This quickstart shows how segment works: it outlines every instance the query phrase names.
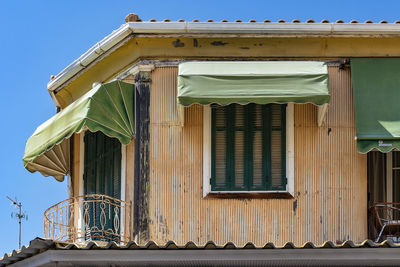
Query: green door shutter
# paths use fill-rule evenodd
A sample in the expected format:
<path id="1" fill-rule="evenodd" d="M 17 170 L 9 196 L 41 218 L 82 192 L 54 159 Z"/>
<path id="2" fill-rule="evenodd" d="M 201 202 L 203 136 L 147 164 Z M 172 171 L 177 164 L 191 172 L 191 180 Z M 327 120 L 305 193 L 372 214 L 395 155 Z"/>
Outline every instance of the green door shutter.
<path id="1" fill-rule="evenodd" d="M 120 185 L 121 181 L 121 145 L 118 139 L 108 137 L 100 132 L 90 133 L 92 132 L 86 132 L 84 139 L 85 143 L 85 153 L 84 176 L 84 184 L 85 194 L 104 194 L 119 199 L 121 189 Z"/>
<path id="2" fill-rule="evenodd" d="M 87 131 L 84 137 L 85 148 L 84 171 L 84 190 L 85 195 L 96 194 L 106 195 L 115 198 L 120 199 L 121 183 L 121 144 L 118 139 L 108 137 L 101 132 L 94 133 Z M 87 199 L 89 206 L 88 210 L 90 219 L 89 227 L 97 230 L 91 231 L 89 239 L 100 240 L 102 237 L 113 238 L 112 234 L 103 232 L 100 222 L 101 213 L 103 210 L 106 219 L 104 229 L 115 229 L 114 222 L 115 211 L 112 205 L 105 204 L 108 206 L 102 209 L 98 198 L 88 196 Z"/>

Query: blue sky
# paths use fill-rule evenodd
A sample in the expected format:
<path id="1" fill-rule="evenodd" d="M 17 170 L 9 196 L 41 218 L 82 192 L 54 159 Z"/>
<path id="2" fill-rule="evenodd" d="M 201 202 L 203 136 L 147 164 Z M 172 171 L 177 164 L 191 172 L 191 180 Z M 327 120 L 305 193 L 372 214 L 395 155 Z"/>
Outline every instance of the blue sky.
<path id="1" fill-rule="evenodd" d="M 22 158 L 26 140 L 34 132 L 35 128 L 55 113 L 55 108 L 47 91 L 46 85 L 51 74 L 56 74 L 78 57 L 94 44 L 124 23 L 125 16 L 129 13 L 136 13 L 144 20 L 154 19 L 161 20 L 167 18 L 174 20 L 182 19 L 190 20 L 197 19 L 202 20 L 213 19 L 217 21 L 224 19 L 232 20 L 239 19 L 246 21 L 253 19 L 259 21 L 284 19 L 288 21 L 295 19 L 306 20 L 311 18 L 317 21 L 324 19 L 334 21 L 341 19 L 347 22 L 353 19 L 363 21 L 370 19 L 377 22 L 384 19 L 392 22 L 400 19 L 400 1 L 345 1 L 341 0 L 329 1 L 275 1 L 159 1 L 21 1 L 2 0 L 0 4 L 0 39 L 1 59 L 0 70 L 2 102 L 0 106 L 1 122 L 0 135 L 2 142 L 0 157 L 1 178 L 0 195 L 0 257 L 5 253 L 18 248 L 18 227 L 16 219 L 10 217 L 14 210 L 5 196 L 17 197 L 23 204 L 23 208 L 28 214 L 28 222 L 23 222 L 22 235 L 22 243 L 26 245 L 37 236 L 43 236 L 43 213 L 45 209 L 67 198 L 67 189 L 66 182 L 61 183 L 51 178 L 46 178 L 37 173 L 31 174 L 22 167 Z"/>

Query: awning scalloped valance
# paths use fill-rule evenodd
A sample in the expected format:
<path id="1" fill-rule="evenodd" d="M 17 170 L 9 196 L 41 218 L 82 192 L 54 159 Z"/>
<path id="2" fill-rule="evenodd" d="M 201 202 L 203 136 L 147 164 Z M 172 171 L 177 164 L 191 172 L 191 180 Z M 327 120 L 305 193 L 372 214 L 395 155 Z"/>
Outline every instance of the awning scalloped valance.
<path id="1" fill-rule="evenodd" d="M 188 106 L 196 103 L 203 105 L 215 103 L 222 105 L 227 105 L 233 103 L 245 104 L 252 103 L 260 104 L 277 103 L 312 103 L 319 106 L 328 103 L 330 99 L 329 89 L 328 72 L 326 62 L 310 61 L 265 61 L 227 62 L 223 61 L 213 62 L 188 62 L 179 64 L 178 83 L 178 103 L 184 106 Z"/>

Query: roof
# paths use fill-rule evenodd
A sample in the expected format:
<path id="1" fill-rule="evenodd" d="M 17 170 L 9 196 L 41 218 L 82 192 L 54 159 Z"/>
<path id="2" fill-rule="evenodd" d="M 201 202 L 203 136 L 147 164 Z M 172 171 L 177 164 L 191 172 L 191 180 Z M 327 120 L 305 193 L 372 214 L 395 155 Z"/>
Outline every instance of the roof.
<path id="1" fill-rule="evenodd" d="M 302 22 L 296 19 L 291 22 L 280 20 L 274 22 L 267 20 L 260 22 L 253 20 L 246 22 L 239 20 L 232 22 L 225 20 L 218 22 L 211 20 L 203 22 L 196 20 L 189 22 L 182 19 L 175 21 L 168 19 L 161 21 L 157 21 L 154 19 L 147 21 L 140 20 L 136 14 L 129 14 L 126 19 L 126 23 L 97 43 L 58 74 L 52 77 L 47 87 L 52 94 L 62 89 L 73 77 L 78 76 L 81 71 L 91 67 L 100 58 L 115 50 L 127 41 L 135 36 L 149 36 L 154 37 L 155 35 L 172 36 L 199 36 L 208 34 L 214 37 L 222 37 L 231 35 L 275 37 L 278 36 L 308 37 L 335 36 L 344 37 L 381 36 L 395 36 L 400 37 L 400 20 L 390 23 L 387 21 L 383 20 L 378 23 L 368 20 L 362 23 L 355 20 L 346 23 L 342 20 L 331 22 L 325 19 L 320 22 L 317 22 L 311 19 Z"/>
<path id="2" fill-rule="evenodd" d="M 373 264 L 389 266 L 396 266 L 400 259 L 400 244 L 395 244 L 390 239 L 378 244 L 368 239 L 358 245 L 351 241 L 347 241 L 340 245 L 336 245 L 330 241 L 326 242 L 319 247 L 310 242 L 299 247 L 290 242 L 281 247 L 277 247 L 272 243 L 267 243 L 263 246 L 256 246 L 250 242 L 241 246 L 237 246 L 231 242 L 221 245 L 216 245 L 212 240 L 203 245 L 197 245 L 191 241 L 183 245 L 179 245 L 170 240 L 164 244 L 158 244 L 151 241 L 144 245 L 139 245 L 132 241 L 123 246 L 112 242 L 89 242 L 81 244 L 61 242 L 39 238 L 34 238 L 27 247 L 23 246 L 21 250 L 15 250 L 10 254 L 5 254 L 0 261 L 1 267 L 13 264 L 17 266 L 54 266 L 48 264 L 57 261 L 57 266 L 65 266 L 65 264 L 92 264 L 98 262 L 103 263 L 107 266 L 112 263 L 118 262 L 120 266 L 135 264 L 142 264 L 151 262 L 155 264 L 189 264 L 210 263 L 220 265 L 244 264 L 234 257 L 238 257 L 252 264 L 260 263 L 274 265 L 279 262 L 280 266 L 310 264 L 306 266 L 319 266 L 325 261 L 330 261 L 336 265 L 348 263 L 354 266 L 364 266 L 368 264 Z M 114 258 L 117 254 L 120 258 Z"/>

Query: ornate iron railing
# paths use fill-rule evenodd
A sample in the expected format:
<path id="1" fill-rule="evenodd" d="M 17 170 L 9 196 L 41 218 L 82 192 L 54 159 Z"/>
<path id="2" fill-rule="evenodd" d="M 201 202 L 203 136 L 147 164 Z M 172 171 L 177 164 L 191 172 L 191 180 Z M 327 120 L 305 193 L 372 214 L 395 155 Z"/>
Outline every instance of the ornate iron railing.
<path id="1" fill-rule="evenodd" d="M 128 242 L 130 225 L 124 225 L 125 218 L 131 218 L 131 203 L 126 202 L 106 195 L 96 194 L 78 196 L 65 200 L 47 209 L 44 214 L 44 232 L 45 238 L 61 241 L 72 242 L 83 242 L 91 240 L 96 241 L 114 241 L 120 243 L 124 243 Z M 128 222 L 132 220 L 125 220 Z"/>

